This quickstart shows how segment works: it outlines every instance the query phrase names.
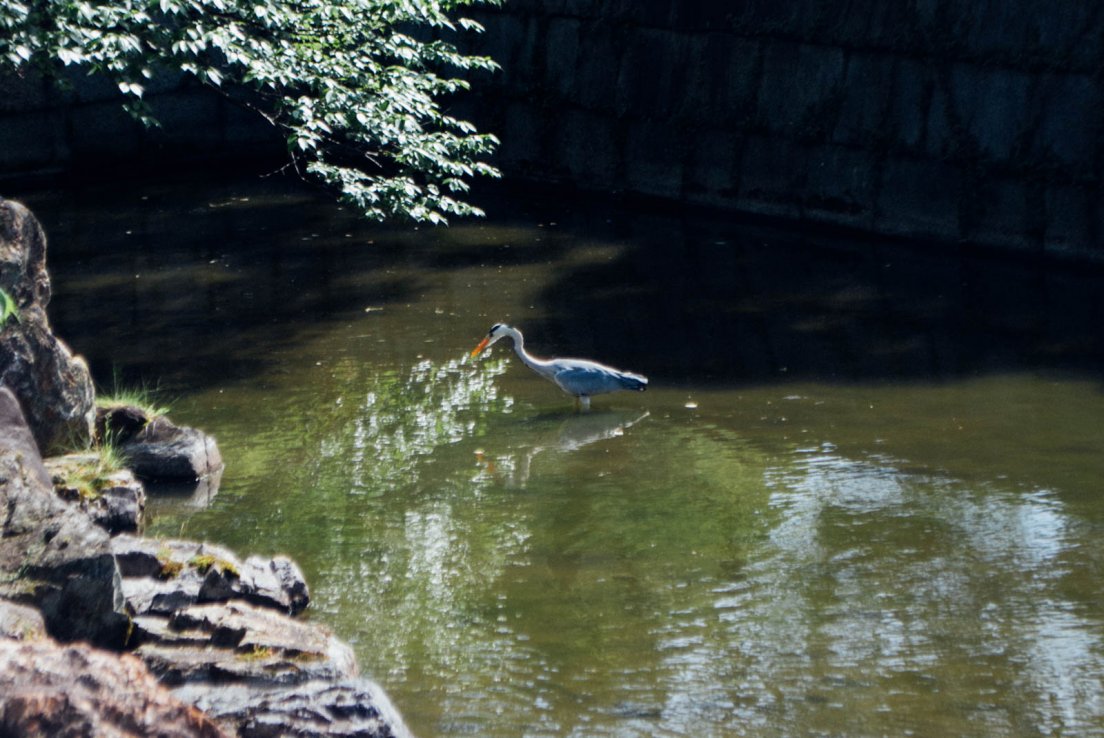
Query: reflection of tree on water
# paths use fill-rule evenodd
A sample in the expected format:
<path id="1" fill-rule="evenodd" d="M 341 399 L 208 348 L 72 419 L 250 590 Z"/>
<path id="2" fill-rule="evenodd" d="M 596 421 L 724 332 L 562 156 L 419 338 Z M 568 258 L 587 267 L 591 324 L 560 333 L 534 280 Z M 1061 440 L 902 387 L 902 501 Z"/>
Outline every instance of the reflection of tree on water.
<path id="1" fill-rule="evenodd" d="M 295 422 L 275 426 L 280 432 L 253 459 L 262 493 L 238 499 L 232 487 L 221 495 L 220 524 L 230 531 L 238 509 L 263 523 L 264 535 L 289 546 L 314 584 L 315 604 L 354 645 L 365 671 L 385 677 L 402 703 L 420 705 L 426 725 L 457 719 L 471 733 L 489 734 L 494 723 L 506 721 L 499 733 L 558 732 L 549 722 L 576 713 L 583 698 L 589 705 L 586 720 L 602 719 L 599 711 L 641 690 L 650 695 L 660 647 L 672 638 L 669 613 L 689 607 L 687 589 L 671 587 L 672 578 L 706 575 L 718 581 L 747 557 L 746 549 L 762 538 L 771 518 L 761 482 L 768 461 L 737 434 L 715 427 L 690 428 L 655 413 L 605 411 L 576 416 L 559 407 L 546 413 L 514 403 L 502 389 L 503 362 L 424 361 L 402 369 L 381 370 L 352 356 L 312 376 L 312 391 L 295 410 Z M 473 476 L 473 452 L 481 446 L 502 470 Z M 593 655 L 604 651 L 616 669 L 593 671 Z M 553 707 L 532 718 L 535 698 Z M 512 483 L 527 485 L 523 495 L 508 487 Z M 416 697 L 430 689 L 434 704 Z M 662 457 L 674 463 L 648 466 Z"/>
<path id="2" fill-rule="evenodd" d="M 391 372 L 379 375 L 369 381 L 369 387 L 349 427 L 342 427 L 338 436 L 323 444 L 322 449 L 326 456 L 349 459 L 354 471 L 354 490 L 380 489 L 399 484 L 408 484 L 418 476 L 418 458 L 430 454 L 439 447 L 455 443 L 477 434 L 481 417 L 492 411 L 507 412 L 513 403 L 511 398 L 499 396 L 493 379 L 506 370 L 506 360 L 487 361 L 471 367 L 464 359 L 455 359 L 439 364 L 426 360 L 415 365 L 405 377 Z"/>
<path id="3" fill-rule="evenodd" d="M 521 441 L 503 454 L 487 448 L 484 469 L 492 476 L 504 475 L 511 486 L 526 486 L 534 457 L 545 451 L 567 453 L 600 441 L 618 437 L 650 414 L 645 411 L 608 411 L 565 416 L 559 413 L 521 419 L 512 415 L 513 398 L 500 395 L 494 381 L 508 366 L 507 358 L 470 364 L 465 358 L 438 363 L 427 360 L 415 364 L 405 376 L 388 372 L 369 379 L 367 392 L 348 425 L 340 424 L 340 433 L 320 443 L 323 457 L 349 459 L 353 472 L 353 490 L 377 493 L 399 486 L 417 485 L 421 458 L 447 447 L 488 433 L 491 418 L 509 417 L 522 423 L 510 436 Z"/>
<path id="4" fill-rule="evenodd" d="M 537 418 L 538 430 L 533 444 L 502 455 L 494 455 L 487 463 L 487 471 L 497 476 L 502 475 L 510 486 L 525 487 L 530 478 L 532 462 L 536 456 L 545 451 L 568 453 L 598 442 L 623 436 L 628 429 L 648 417 L 650 412 L 632 411 L 610 411 L 572 415 L 562 419 L 558 417 L 554 420 Z"/>
<path id="5" fill-rule="evenodd" d="M 1097 569 L 1102 557 L 1082 546 L 1073 532 L 1079 523 L 1058 492 L 1044 489 L 1026 490 L 902 470 L 903 462 L 889 457 L 848 458 L 827 444 L 804 449 L 763 474 L 771 494 L 769 505 L 780 516 L 743 579 L 715 589 L 711 610 L 732 638 L 704 644 L 691 655 L 675 650 L 670 661 L 684 672 L 671 682 L 684 690 L 668 694 L 665 713 L 690 726 L 699 720 L 694 713 L 677 714 L 693 688 L 714 685 L 738 663 L 740 680 L 757 686 L 743 694 L 739 716 L 752 730 L 813 725 L 827 734 L 886 733 L 877 714 L 897 709 L 896 733 L 917 725 L 930 734 L 963 734 L 965 724 L 984 725 L 983 734 L 1008 735 L 1091 732 L 1099 728 L 1102 636 L 1095 589 L 1086 594 L 1074 551 Z M 952 689 L 961 699 L 949 710 L 946 693 Z M 748 642 L 755 644 L 753 660 L 740 651 Z M 868 721 L 856 731 L 856 715 Z M 838 710 L 823 710 L 824 704 L 839 704 Z M 712 677 L 694 682 L 701 671 Z"/>

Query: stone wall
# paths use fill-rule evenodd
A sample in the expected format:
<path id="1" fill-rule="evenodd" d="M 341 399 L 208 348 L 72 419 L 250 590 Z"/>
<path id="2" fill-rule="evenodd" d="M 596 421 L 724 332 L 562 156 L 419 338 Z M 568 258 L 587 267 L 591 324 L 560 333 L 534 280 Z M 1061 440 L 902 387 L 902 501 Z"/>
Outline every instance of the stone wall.
<path id="1" fill-rule="evenodd" d="M 36 75 L 0 75 L 0 175 L 15 176 L 52 169 L 63 170 L 77 166 L 110 164 L 107 174 L 114 177 L 130 169 L 142 169 L 183 162 L 212 162 L 226 157 L 279 155 L 284 146 L 272 127 L 253 112 L 241 108 L 184 75 L 164 75 L 148 85 L 145 97 L 162 126 L 148 130 L 122 109 L 122 97 L 116 86 L 106 79 L 73 72 L 61 87 Z"/>
<path id="2" fill-rule="evenodd" d="M 492 78 L 476 82 L 479 97 L 465 113 L 503 139 L 499 162 L 508 175 L 572 183 L 580 187 L 643 194 L 735 210 L 849 226 L 874 232 L 1094 257 L 1104 256 L 1098 212 L 1104 116 L 1104 6 L 1072 0 L 916 0 L 901 2 L 878 0 L 742 0 L 738 3 L 690 0 L 511 0 L 479 14 L 488 31 L 472 48 L 497 58 L 504 69 Z"/>
<path id="3" fill-rule="evenodd" d="M 508 177 L 569 183 L 585 189 L 642 194 L 679 201 L 925 239 L 972 242 L 1083 257 L 1104 258 L 1099 210 L 1104 149 L 1104 6 L 1082 0 L 739 0 L 510 0 L 475 13 L 488 28 L 470 47 L 501 62 L 502 72 L 474 81 L 475 94 L 455 103 L 454 113 L 474 120 L 504 140 L 497 160 Z M 260 119 L 181 77 L 163 80 L 147 94 L 165 127 L 145 132 L 122 113 L 115 88 L 86 77 L 73 77 L 73 90 L 59 97 L 36 80 L 0 79 L 0 174 L 100 158 L 140 162 L 152 158 L 282 151 L 283 144 Z"/>

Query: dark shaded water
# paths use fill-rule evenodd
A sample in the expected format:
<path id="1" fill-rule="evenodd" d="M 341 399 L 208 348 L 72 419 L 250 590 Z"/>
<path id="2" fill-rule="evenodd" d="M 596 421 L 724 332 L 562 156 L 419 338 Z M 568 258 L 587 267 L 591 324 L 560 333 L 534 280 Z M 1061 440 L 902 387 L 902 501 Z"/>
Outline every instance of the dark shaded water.
<path id="1" fill-rule="evenodd" d="M 1104 735 L 1104 391 L 1104 276 L 1098 268 L 1053 266 L 971 252 L 909 249 L 522 194 L 490 203 L 491 219 L 435 230 L 371 227 L 316 195 L 282 183 L 244 180 L 28 194 L 50 235 L 55 329 L 91 362 L 99 382 L 160 385 L 177 419 L 214 432 L 229 466 L 214 498 L 164 498 L 152 506 L 149 533 L 213 539 L 244 552 L 288 552 L 304 566 L 316 597 L 310 613 L 355 645 L 364 671 L 384 684 L 419 735 L 559 736 L 898 735 Z M 535 353 L 590 356 L 650 375 L 650 392 L 599 399 L 590 415 L 574 415 L 570 400 L 520 366 L 503 345 L 478 363 L 464 355 L 496 320 L 518 324 Z"/>

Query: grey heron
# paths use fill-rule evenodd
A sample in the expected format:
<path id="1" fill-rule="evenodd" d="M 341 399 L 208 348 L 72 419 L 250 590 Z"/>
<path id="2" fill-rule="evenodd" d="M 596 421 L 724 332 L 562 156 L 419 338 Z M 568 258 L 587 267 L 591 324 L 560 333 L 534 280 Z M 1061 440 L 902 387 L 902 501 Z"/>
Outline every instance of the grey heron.
<path id="1" fill-rule="evenodd" d="M 476 356 L 486 348 L 504 337 L 512 338 L 515 351 L 523 363 L 540 376 L 556 384 L 560 389 L 576 398 L 584 411 L 589 409 L 591 396 L 624 390 L 646 391 L 648 379 L 641 375 L 612 368 L 590 360 L 566 358 L 540 359 L 529 354 L 524 347 L 524 337 L 519 330 L 504 324 L 494 324 L 484 339 L 471 351 L 471 356 Z"/>

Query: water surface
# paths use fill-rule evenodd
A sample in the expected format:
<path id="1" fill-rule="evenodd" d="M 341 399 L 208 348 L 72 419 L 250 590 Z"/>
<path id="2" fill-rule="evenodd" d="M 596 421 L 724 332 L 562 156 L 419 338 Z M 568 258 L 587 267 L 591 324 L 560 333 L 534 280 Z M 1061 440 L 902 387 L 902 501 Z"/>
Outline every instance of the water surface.
<path id="1" fill-rule="evenodd" d="M 1104 394 L 1101 383 L 1104 312 L 1101 270 L 995 257 L 986 253 L 850 241 L 696 216 L 650 212 L 523 192 L 488 202 L 489 220 L 434 230 L 369 226 L 315 193 L 278 181 L 243 178 L 26 193 L 49 232 L 55 329 L 89 360 L 99 382 L 157 385 L 178 419 L 215 433 L 228 466 L 215 495 L 161 497 L 151 504 L 148 534 L 211 539 L 245 553 L 289 553 L 304 567 L 315 599 L 308 613 L 354 644 L 364 672 L 382 683 L 420 736 L 1104 735 Z M 650 391 L 599 398 L 588 415 L 517 362 L 503 342 L 477 362 L 465 354 L 499 320 L 522 327 L 533 353 L 589 356 L 651 376 Z"/>

